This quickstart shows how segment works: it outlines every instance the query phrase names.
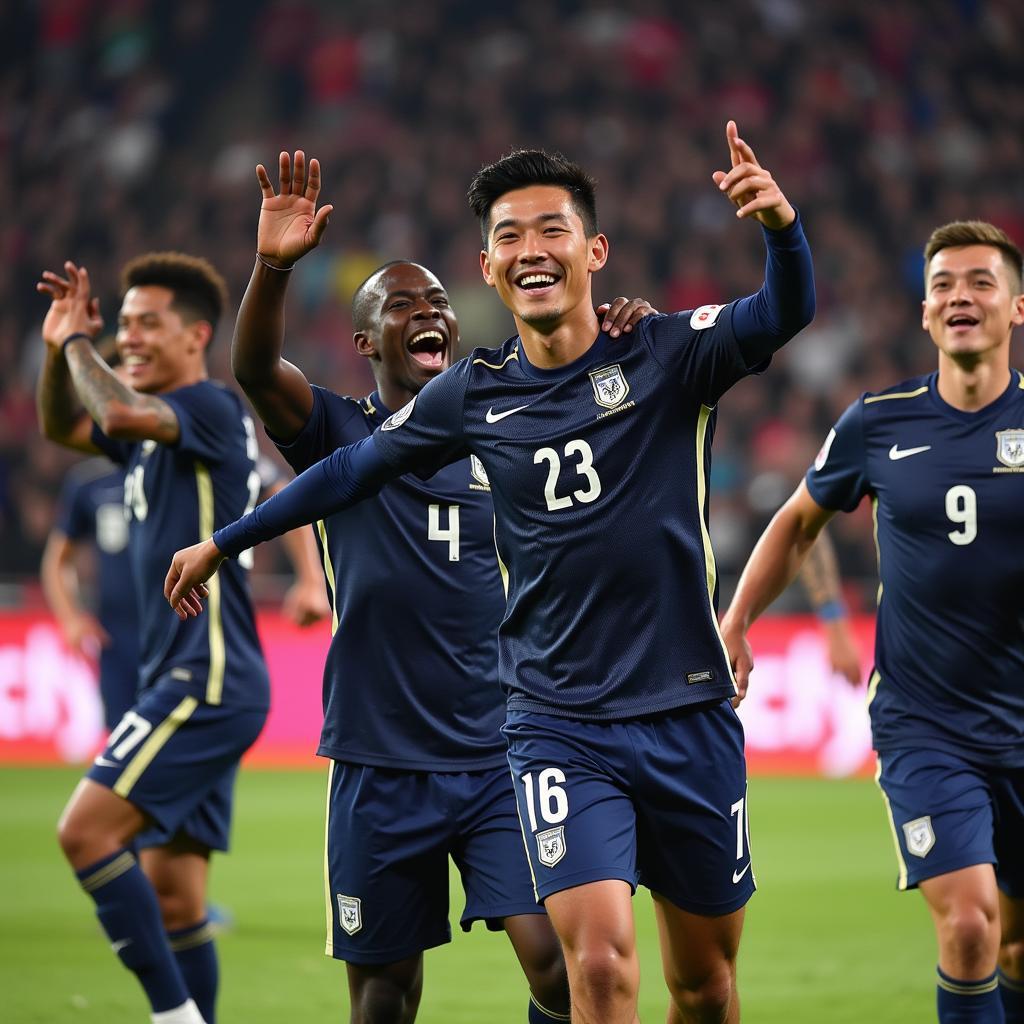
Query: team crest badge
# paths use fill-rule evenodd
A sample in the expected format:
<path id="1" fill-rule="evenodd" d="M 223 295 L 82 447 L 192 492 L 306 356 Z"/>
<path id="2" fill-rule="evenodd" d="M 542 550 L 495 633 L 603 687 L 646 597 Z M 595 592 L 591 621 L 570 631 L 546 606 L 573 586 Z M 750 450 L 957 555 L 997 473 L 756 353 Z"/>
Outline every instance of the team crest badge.
<path id="1" fill-rule="evenodd" d="M 407 404 L 387 418 L 382 425 L 382 430 L 394 430 L 401 426 L 409 417 L 414 409 L 415 397 L 407 403 Z"/>
<path id="2" fill-rule="evenodd" d="M 480 484 L 489 488 L 489 480 L 484 466 L 480 459 L 475 455 L 470 454 L 470 468 L 472 477 Z"/>
<path id="3" fill-rule="evenodd" d="M 904 832 L 907 848 L 912 855 L 923 858 L 928 854 L 935 844 L 935 836 L 932 826 L 930 816 L 926 816 L 904 823 L 902 827 Z"/>
<path id="4" fill-rule="evenodd" d="M 563 858 L 566 852 L 566 846 L 564 832 L 564 826 L 559 826 L 536 834 L 536 838 L 538 850 L 538 857 L 541 863 L 548 867 L 553 867 Z"/>
<path id="5" fill-rule="evenodd" d="M 590 372 L 595 398 L 598 404 L 607 408 L 614 408 L 621 404 L 629 392 L 629 386 L 618 363 L 614 365 Z"/>
<path id="6" fill-rule="evenodd" d="M 337 899 L 339 911 L 339 922 L 342 928 L 347 934 L 352 935 L 362 929 L 361 904 L 361 899 L 337 894 Z"/>
<path id="7" fill-rule="evenodd" d="M 1010 429 L 996 432 L 997 448 L 997 457 L 1000 462 L 1008 467 L 1015 468 L 1024 466 L 1024 429 Z"/>

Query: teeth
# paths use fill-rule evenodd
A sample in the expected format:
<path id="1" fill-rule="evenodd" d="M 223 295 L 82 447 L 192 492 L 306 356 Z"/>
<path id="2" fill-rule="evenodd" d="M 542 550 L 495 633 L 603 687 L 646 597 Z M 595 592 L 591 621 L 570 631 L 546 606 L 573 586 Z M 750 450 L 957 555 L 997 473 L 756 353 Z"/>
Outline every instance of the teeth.
<path id="1" fill-rule="evenodd" d="M 545 274 L 532 274 L 519 279 L 518 284 L 521 286 L 525 286 L 537 284 L 544 285 L 550 285 L 555 283 L 556 279 L 553 275 Z"/>
<path id="2" fill-rule="evenodd" d="M 143 365 L 147 362 L 144 357 L 135 355 L 125 356 L 123 361 L 126 366 L 136 366 Z"/>
<path id="3" fill-rule="evenodd" d="M 444 344 L 444 337 L 439 331 L 433 330 L 429 330 L 416 335 L 410 340 L 410 344 L 419 343 L 428 340 L 436 340 Z"/>

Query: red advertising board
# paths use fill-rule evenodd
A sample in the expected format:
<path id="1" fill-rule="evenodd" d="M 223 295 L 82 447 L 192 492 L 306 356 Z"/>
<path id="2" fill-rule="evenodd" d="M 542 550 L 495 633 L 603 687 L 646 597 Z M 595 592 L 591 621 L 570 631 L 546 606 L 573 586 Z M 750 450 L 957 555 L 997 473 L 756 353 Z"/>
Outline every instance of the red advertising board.
<path id="1" fill-rule="evenodd" d="M 748 759 L 752 772 L 845 775 L 866 771 L 872 762 L 863 684 L 856 689 L 830 671 L 824 642 L 812 617 L 766 617 L 756 624 L 750 635 L 756 663 L 749 695 L 739 711 L 746 730 Z M 103 741 L 103 727 L 93 664 L 66 651 L 53 620 L 42 614 L 8 612 L 0 615 L 0 762 L 81 762 L 90 759 Z M 260 613 L 259 626 L 272 678 L 273 706 L 266 727 L 248 757 L 249 762 L 313 767 L 321 715 L 321 674 L 330 633 L 326 626 L 301 631 L 275 613 Z M 864 679 L 870 666 L 873 620 L 865 616 L 853 622 L 863 655 Z"/>

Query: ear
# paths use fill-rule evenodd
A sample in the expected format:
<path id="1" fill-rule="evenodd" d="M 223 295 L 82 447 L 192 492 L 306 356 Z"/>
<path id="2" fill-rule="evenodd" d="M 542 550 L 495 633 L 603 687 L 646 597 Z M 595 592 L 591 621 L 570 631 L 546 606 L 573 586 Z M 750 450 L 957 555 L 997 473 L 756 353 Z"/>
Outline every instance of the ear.
<path id="1" fill-rule="evenodd" d="M 490 267 L 489 255 L 487 250 L 481 250 L 480 255 L 480 264 L 482 275 L 487 285 L 491 287 L 495 286 L 494 278 L 491 272 Z"/>
<path id="2" fill-rule="evenodd" d="M 1012 304 L 1011 324 L 1014 326 L 1021 326 L 1024 322 L 1024 293 L 1014 297 Z"/>
<path id="3" fill-rule="evenodd" d="M 190 343 L 191 351 L 204 353 L 213 339 L 214 330 L 210 322 L 203 320 L 198 320 L 189 325 L 188 335 Z"/>
<path id="4" fill-rule="evenodd" d="M 370 336 L 365 332 L 360 331 L 353 334 L 353 345 L 358 354 L 367 358 L 375 358 L 378 354 L 376 347 Z"/>
<path id="5" fill-rule="evenodd" d="M 929 331 L 929 326 L 927 314 L 927 306 L 926 301 L 922 300 L 921 306 L 922 312 L 922 327 L 925 331 Z"/>
<path id="6" fill-rule="evenodd" d="M 590 240 L 590 250 L 588 264 L 588 269 L 591 273 L 599 271 L 605 264 L 607 260 L 609 252 L 609 245 L 607 237 L 599 233 Z"/>

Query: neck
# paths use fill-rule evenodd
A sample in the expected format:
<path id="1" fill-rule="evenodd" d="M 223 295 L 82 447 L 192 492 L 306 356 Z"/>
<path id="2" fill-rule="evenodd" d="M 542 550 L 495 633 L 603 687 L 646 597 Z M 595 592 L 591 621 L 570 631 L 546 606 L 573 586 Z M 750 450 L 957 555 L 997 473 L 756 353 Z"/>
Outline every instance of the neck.
<path id="1" fill-rule="evenodd" d="M 414 398 L 417 392 L 390 381 L 376 380 L 377 392 L 382 402 L 390 412 L 394 412 L 402 408 Z"/>
<path id="2" fill-rule="evenodd" d="M 180 389 L 208 379 L 209 375 L 207 369 L 204 365 L 184 374 L 173 382 L 153 392 L 157 394 L 168 392 Z"/>
<path id="3" fill-rule="evenodd" d="M 552 369 L 567 365 L 580 357 L 594 344 L 599 332 L 599 320 L 592 306 L 588 303 L 583 305 L 550 327 L 528 324 L 515 315 L 516 326 L 528 359 L 532 365 L 540 369 Z"/>
<path id="4" fill-rule="evenodd" d="M 939 394 L 946 403 L 959 410 L 969 412 L 983 408 L 1000 397 L 1009 385 L 1011 375 L 1007 359 L 1003 358 L 997 362 L 983 358 L 971 361 L 959 360 L 940 352 L 939 359 L 939 369 L 937 386 Z"/>

